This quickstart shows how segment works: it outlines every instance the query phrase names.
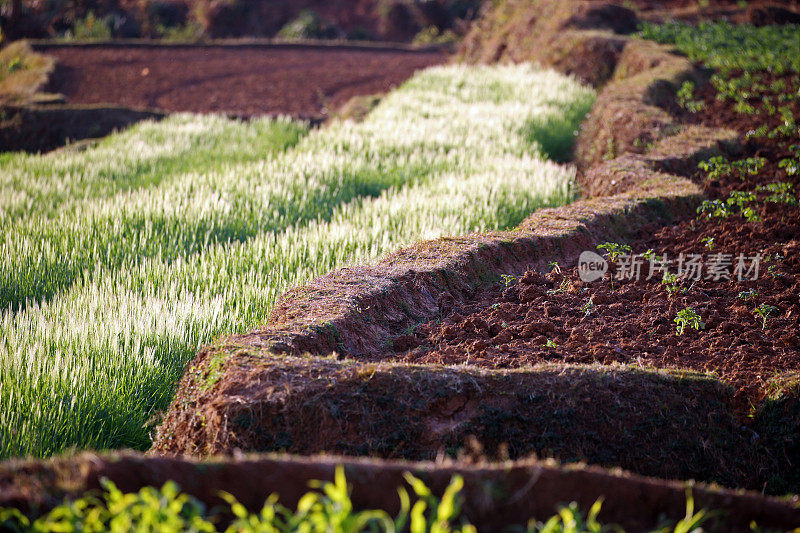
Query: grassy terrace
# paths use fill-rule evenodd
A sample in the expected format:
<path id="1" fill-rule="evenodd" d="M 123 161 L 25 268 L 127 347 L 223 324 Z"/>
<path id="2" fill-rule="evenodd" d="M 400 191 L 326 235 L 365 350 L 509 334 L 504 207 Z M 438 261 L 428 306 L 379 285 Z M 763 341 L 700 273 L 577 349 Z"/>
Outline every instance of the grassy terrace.
<path id="1" fill-rule="evenodd" d="M 167 406 L 185 365 L 199 347 L 219 335 L 246 330 L 264 322 L 277 296 L 288 288 L 344 264 L 369 260 L 414 240 L 514 226 L 538 207 L 568 203 L 574 196 L 573 171 L 545 160 L 549 154 L 561 159 L 595 93 L 558 74 L 524 65 L 499 67 L 439 67 L 420 73 L 386 98 L 362 123 L 338 122 L 309 133 L 302 124 L 268 119 L 242 123 L 221 118 L 177 115 L 158 123 L 144 123 L 84 151 L 64 150 L 41 156 L 0 154 L 0 457 L 25 455 L 48 456 L 69 448 L 147 448 L 157 414 Z"/>

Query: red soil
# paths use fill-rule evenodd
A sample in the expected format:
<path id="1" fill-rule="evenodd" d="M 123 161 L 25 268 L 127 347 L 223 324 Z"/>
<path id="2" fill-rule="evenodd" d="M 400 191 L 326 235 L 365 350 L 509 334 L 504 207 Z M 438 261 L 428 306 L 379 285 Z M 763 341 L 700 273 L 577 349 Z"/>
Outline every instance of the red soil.
<path id="1" fill-rule="evenodd" d="M 58 65 L 48 90 L 64 94 L 71 104 L 115 104 L 138 108 L 153 108 L 171 112 L 184 111 L 206 113 L 219 112 L 243 117 L 266 114 L 286 114 L 298 117 L 319 117 L 340 106 L 354 96 L 385 92 L 409 78 L 416 70 L 444 62 L 448 55 L 438 52 L 411 52 L 399 50 L 361 49 L 350 47 L 332 48 L 308 46 L 210 46 L 176 47 L 99 46 L 95 47 L 42 47 L 43 51 L 57 58 Z"/>
<path id="2" fill-rule="evenodd" d="M 712 254 L 732 254 L 734 271 L 737 254 L 763 255 L 758 280 L 679 280 L 677 291 L 669 295 L 660 272 L 647 281 L 649 262 L 645 260 L 640 281 L 609 281 L 581 282 L 576 268 L 562 273 L 541 274 L 531 271 L 507 288 L 500 286 L 442 320 L 420 325 L 413 333 L 394 340 L 400 360 L 417 363 L 456 364 L 466 363 L 495 369 L 558 361 L 573 363 L 620 363 L 663 368 L 682 368 L 715 373 L 735 387 L 742 411 L 760 402 L 781 379 L 796 379 L 800 364 L 800 206 L 767 200 L 771 193 L 759 191 L 753 207 L 762 220 L 749 222 L 740 214 L 710 219 L 704 216 L 663 229 L 630 243 L 635 254 L 650 249 L 675 261 L 679 254 L 701 254 L 706 264 Z M 799 139 L 763 137 L 747 141 L 740 157 L 766 157 L 767 165 L 756 175 L 743 178 L 737 175 L 711 180 L 704 171 L 697 174 L 710 198 L 726 199 L 732 191 L 756 191 L 757 186 L 781 181 L 792 183 L 795 198 L 800 187 L 800 176 L 788 176 L 777 162 L 791 155 L 790 146 Z M 734 127 L 743 134 L 765 123 L 772 128 L 781 122 L 780 116 L 763 113 L 742 115 L 735 112 L 731 103 L 718 101 L 710 84 L 699 94 L 706 103 L 706 110 L 691 117 L 691 121 L 708 125 Z M 703 330 L 690 329 L 677 336 L 674 319 L 679 311 L 690 306 L 706 322 Z M 774 307 L 765 323 L 753 312 L 761 304 Z M 790 95 L 800 87 L 798 75 L 784 76 Z M 791 102 L 795 116 L 800 116 L 800 104 Z M 710 250 L 703 238 L 713 238 Z"/>

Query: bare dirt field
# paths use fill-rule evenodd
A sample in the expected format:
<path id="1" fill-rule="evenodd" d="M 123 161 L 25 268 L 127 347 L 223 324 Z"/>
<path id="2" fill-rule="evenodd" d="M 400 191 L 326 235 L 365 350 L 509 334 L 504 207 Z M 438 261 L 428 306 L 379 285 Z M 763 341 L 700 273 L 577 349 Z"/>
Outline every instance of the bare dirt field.
<path id="1" fill-rule="evenodd" d="M 322 117 L 354 96 L 385 92 L 409 78 L 417 70 L 443 62 L 448 58 L 445 53 L 372 48 L 309 46 L 252 46 L 83 46 L 77 47 L 44 46 L 39 49 L 55 57 L 59 63 L 47 90 L 64 94 L 70 104 L 114 104 L 137 108 L 154 108 L 169 112 L 186 111 L 205 113 L 218 112 L 246 117 L 264 114 L 287 114 L 297 117 Z"/>

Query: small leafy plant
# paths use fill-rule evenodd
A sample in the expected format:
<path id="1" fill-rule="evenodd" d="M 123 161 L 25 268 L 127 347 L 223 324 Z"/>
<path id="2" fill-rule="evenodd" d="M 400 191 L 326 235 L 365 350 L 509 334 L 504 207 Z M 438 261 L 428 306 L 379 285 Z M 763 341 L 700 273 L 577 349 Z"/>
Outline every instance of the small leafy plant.
<path id="1" fill-rule="evenodd" d="M 697 213 L 706 216 L 706 218 L 724 218 L 729 216 L 731 212 L 729 205 L 721 200 L 704 200 L 697 209 Z"/>
<path id="2" fill-rule="evenodd" d="M 676 275 L 668 272 L 664 272 L 661 283 L 665 288 L 667 292 L 669 297 L 670 297 L 681 289 Z"/>
<path id="3" fill-rule="evenodd" d="M 594 312 L 596 307 L 592 299 L 590 297 L 582 306 L 581 304 L 580 310 L 583 312 L 584 316 L 588 316 Z"/>
<path id="4" fill-rule="evenodd" d="M 554 272 L 557 274 L 561 274 L 562 272 L 561 268 L 557 261 L 552 261 L 547 264 L 548 272 Z"/>
<path id="5" fill-rule="evenodd" d="M 766 323 L 768 318 L 779 310 L 776 307 L 763 303 L 756 307 L 753 312 L 757 319 L 760 318 L 762 321 L 762 330 L 766 328 Z"/>
<path id="6" fill-rule="evenodd" d="M 750 288 L 752 289 L 750 289 L 746 291 L 741 291 L 737 296 L 737 298 L 747 301 L 748 301 L 758 296 L 759 293 L 754 289 Z"/>
<path id="7" fill-rule="evenodd" d="M 501 277 L 505 287 L 509 287 L 509 286 L 517 281 L 516 277 L 512 275 L 502 274 Z"/>
<path id="8" fill-rule="evenodd" d="M 548 339 L 543 345 L 543 347 L 550 348 L 556 348 L 559 346 L 558 345 L 554 340 L 550 339 Z"/>
<path id="9" fill-rule="evenodd" d="M 597 246 L 597 250 L 603 250 L 605 251 L 604 255 L 612 262 L 616 262 L 618 258 L 626 254 L 631 253 L 632 249 L 629 245 L 622 244 L 616 243 L 607 242 Z"/>
<path id="10" fill-rule="evenodd" d="M 705 103 L 701 100 L 695 99 L 695 84 L 691 81 L 685 81 L 678 90 L 676 94 L 677 101 L 680 106 L 691 113 L 697 113 L 705 108 Z"/>
<path id="11" fill-rule="evenodd" d="M 713 237 L 705 237 L 701 239 L 701 242 L 703 242 L 708 250 L 712 250 L 716 247 Z"/>
<path id="12" fill-rule="evenodd" d="M 567 291 L 570 287 L 570 283 L 567 278 L 563 278 L 558 288 L 545 291 L 549 295 L 556 295 Z"/>
<path id="13" fill-rule="evenodd" d="M 697 330 L 705 329 L 705 324 L 702 320 L 700 315 L 695 312 L 690 306 L 678 312 L 674 320 L 676 324 L 676 335 L 683 335 L 687 327 Z"/>

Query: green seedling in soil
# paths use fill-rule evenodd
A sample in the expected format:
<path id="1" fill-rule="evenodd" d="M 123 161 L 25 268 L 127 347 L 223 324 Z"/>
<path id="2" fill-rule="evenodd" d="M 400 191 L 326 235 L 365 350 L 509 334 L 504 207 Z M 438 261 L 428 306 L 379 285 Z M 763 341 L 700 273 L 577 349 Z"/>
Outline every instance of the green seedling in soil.
<path id="1" fill-rule="evenodd" d="M 717 180 L 729 175 L 732 169 L 727 159 L 722 156 L 715 156 L 706 161 L 703 161 L 698 164 L 698 168 L 704 171 L 706 171 L 710 180 Z"/>
<path id="2" fill-rule="evenodd" d="M 605 250 L 604 254 L 612 263 L 616 263 L 617 259 L 622 256 L 631 253 L 632 249 L 629 245 L 607 242 L 597 246 L 597 250 Z M 614 289 L 614 277 L 612 274 L 611 279 L 611 288 Z"/>
<path id="3" fill-rule="evenodd" d="M 757 198 L 752 192 L 738 191 L 732 191 L 726 201 L 728 205 L 737 207 L 742 211 L 748 203 L 756 202 Z"/>
<path id="4" fill-rule="evenodd" d="M 580 309 L 584 314 L 584 316 L 588 316 L 594 312 L 596 307 L 592 299 L 590 297 L 580 308 Z"/>
<path id="5" fill-rule="evenodd" d="M 548 272 L 554 272 L 560 275 L 562 271 L 557 261 L 553 261 L 548 263 L 547 268 L 548 268 Z"/>
<path id="6" fill-rule="evenodd" d="M 665 271 L 661 282 L 667 291 L 669 298 L 675 293 L 682 289 L 681 288 L 678 283 L 676 275 Z"/>
<path id="7" fill-rule="evenodd" d="M 748 290 L 739 292 L 737 298 L 742 299 L 746 301 L 748 301 L 758 296 L 759 293 L 755 290 L 754 289 L 750 289 Z"/>
<path id="8" fill-rule="evenodd" d="M 701 100 L 695 99 L 694 89 L 695 91 L 695 84 L 690 81 L 685 81 L 676 94 L 678 104 L 691 113 L 697 113 L 705 108 L 705 103 Z"/>
<path id="9" fill-rule="evenodd" d="M 604 255 L 612 262 L 616 262 L 619 257 L 623 255 L 628 254 L 632 251 L 631 247 L 628 245 L 616 243 L 607 242 L 597 246 L 597 250 L 603 250 L 605 251 Z"/>
<path id="10" fill-rule="evenodd" d="M 543 347 L 550 348 L 556 348 L 559 346 L 558 345 L 554 340 L 550 339 L 549 338 L 545 344 L 543 344 Z"/>
<path id="11" fill-rule="evenodd" d="M 767 192 L 771 193 L 765 200 L 765 202 L 772 203 L 782 203 L 794 206 L 798 205 L 798 201 L 793 192 L 793 184 L 786 182 L 777 182 L 762 186 L 757 187 L 757 191 Z"/>
<path id="12" fill-rule="evenodd" d="M 548 290 L 547 293 L 549 295 L 556 295 L 565 292 L 569 289 L 570 283 L 568 279 L 564 278 L 561 282 L 558 288 Z"/>
<path id="13" fill-rule="evenodd" d="M 701 239 L 701 242 L 703 242 L 708 250 L 713 250 L 715 247 L 714 238 L 712 237 L 705 237 Z"/>
<path id="14" fill-rule="evenodd" d="M 753 310 L 754 315 L 762 320 L 762 330 L 765 329 L 767 320 L 770 316 L 778 311 L 777 307 L 771 306 L 763 303 Z"/>
<path id="15" fill-rule="evenodd" d="M 766 125 L 761 125 L 757 129 L 748 131 L 745 136 L 746 140 L 749 140 L 753 138 L 763 138 L 767 136 L 769 132 L 769 127 Z"/>
<path id="16" fill-rule="evenodd" d="M 655 262 L 662 261 L 663 257 L 656 254 L 653 249 L 649 249 L 643 253 L 642 256 L 644 258 L 651 262 Z"/>
<path id="17" fill-rule="evenodd" d="M 560 507 L 557 514 L 549 518 L 546 522 L 537 524 L 533 521 L 529 522 L 527 529 L 527 533 L 561 533 L 600 532 L 609 530 L 608 527 L 600 523 L 597 519 L 601 509 L 603 499 L 599 498 L 591 507 L 585 519 L 576 502 Z"/>
<path id="18" fill-rule="evenodd" d="M 705 324 L 701 319 L 700 315 L 695 312 L 690 306 L 678 312 L 674 320 L 676 324 L 676 335 L 682 335 L 687 327 L 697 330 L 705 329 Z"/>
<path id="19" fill-rule="evenodd" d="M 753 208 L 747 207 L 742 210 L 742 214 L 745 219 L 749 222 L 758 222 L 762 220 L 760 216 Z"/>
<path id="20" fill-rule="evenodd" d="M 729 206 L 727 203 L 720 200 L 704 200 L 697 209 L 697 213 L 706 216 L 706 218 L 727 218 L 731 213 Z"/>
<path id="21" fill-rule="evenodd" d="M 505 287 L 509 287 L 509 286 L 517 281 L 517 279 L 515 276 L 511 275 L 502 274 L 501 277 Z"/>
<path id="22" fill-rule="evenodd" d="M 781 275 L 778 271 L 778 266 L 776 265 L 770 265 L 767 269 L 768 274 L 770 274 L 772 278 L 776 278 L 777 277 Z"/>
<path id="23" fill-rule="evenodd" d="M 800 171 L 800 147 L 796 145 L 792 145 L 789 149 L 795 152 L 795 156 L 791 158 L 784 158 L 779 161 L 779 168 L 783 168 L 787 175 L 788 176 L 792 176 L 797 175 Z"/>
<path id="24" fill-rule="evenodd" d="M 744 181 L 748 175 L 756 175 L 766 164 L 766 159 L 761 157 L 751 157 L 741 160 L 730 162 L 723 156 L 715 156 L 706 161 L 700 162 L 697 167 L 707 172 L 709 180 L 718 180 L 725 177 L 735 175 Z"/>

